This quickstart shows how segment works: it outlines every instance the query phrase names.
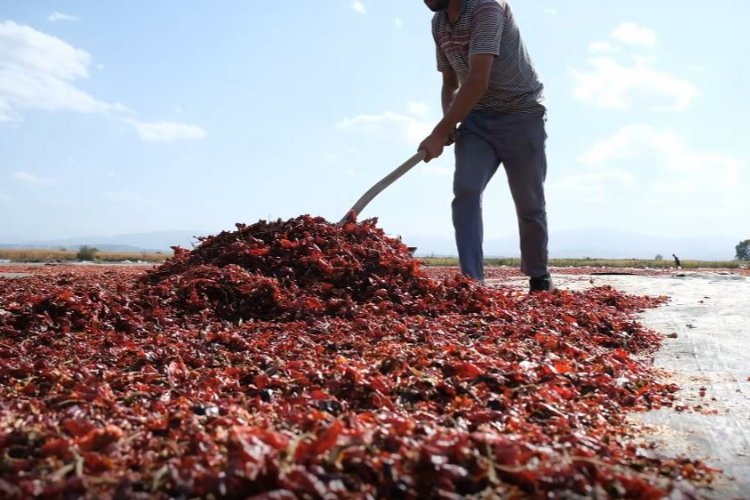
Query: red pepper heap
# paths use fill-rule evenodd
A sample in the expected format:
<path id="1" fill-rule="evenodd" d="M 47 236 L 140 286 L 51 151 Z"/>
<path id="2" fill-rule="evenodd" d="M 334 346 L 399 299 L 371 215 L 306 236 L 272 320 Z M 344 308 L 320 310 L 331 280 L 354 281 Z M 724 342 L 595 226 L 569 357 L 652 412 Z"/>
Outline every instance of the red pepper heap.
<path id="1" fill-rule="evenodd" d="M 228 320 L 271 319 L 282 321 L 325 315 L 347 317 L 366 316 L 387 311 L 434 316 L 448 312 L 480 312 L 492 298 L 466 279 L 457 276 L 439 283 L 429 278 L 418 261 L 413 259 L 402 242 L 386 236 L 373 219 L 336 225 L 319 218 L 304 216 L 288 221 L 260 222 L 250 226 L 238 224 L 237 230 L 203 238 L 200 245 L 192 251 L 176 248 L 174 257 L 145 277 L 144 282 L 150 285 L 152 291 L 180 310 L 190 312 L 211 310 L 217 317 Z"/>
<path id="2" fill-rule="evenodd" d="M 175 249 L 175 257 L 148 273 L 124 269 L 66 269 L 21 280 L 0 281 L 0 496 L 160 498 L 186 497 L 265 498 L 508 498 L 581 496 L 660 498 L 677 488 L 679 479 L 701 480 L 709 473 L 701 464 L 683 459 L 663 459 L 634 438 L 624 414 L 671 404 L 675 387 L 661 384 L 645 356 L 659 346 L 659 336 L 635 323 L 631 314 L 664 300 L 627 296 L 610 288 L 529 296 L 509 288 L 487 289 L 458 276 L 440 281 L 432 279 L 399 241 L 386 237 L 373 220 L 339 226 L 305 215 L 288 221 L 262 222 L 203 239 L 194 251 Z"/>

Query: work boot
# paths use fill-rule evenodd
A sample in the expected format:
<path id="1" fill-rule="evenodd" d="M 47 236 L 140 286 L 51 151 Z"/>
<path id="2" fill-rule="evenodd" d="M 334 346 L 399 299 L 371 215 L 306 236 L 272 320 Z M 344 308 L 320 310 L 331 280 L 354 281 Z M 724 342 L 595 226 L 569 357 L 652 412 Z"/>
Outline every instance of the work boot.
<path id="1" fill-rule="evenodd" d="M 549 274 L 542 275 L 544 276 L 534 277 L 530 278 L 529 283 L 529 293 L 534 293 L 546 291 L 547 292 L 553 292 L 555 289 L 554 285 Z"/>

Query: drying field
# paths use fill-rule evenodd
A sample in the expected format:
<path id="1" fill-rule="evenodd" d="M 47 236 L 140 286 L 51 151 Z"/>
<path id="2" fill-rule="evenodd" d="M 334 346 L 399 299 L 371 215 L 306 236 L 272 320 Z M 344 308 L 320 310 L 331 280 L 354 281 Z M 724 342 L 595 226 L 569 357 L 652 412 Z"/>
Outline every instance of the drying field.
<path id="1" fill-rule="evenodd" d="M 532 295 L 501 282 L 519 276 L 510 268 L 490 271 L 497 285 L 483 288 L 455 274 L 455 269 L 424 269 L 400 242 L 386 237 L 373 220 L 336 226 L 318 218 L 302 217 L 288 221 L 262 222 L 207 238 L 193 251 L 182 251 L 158 267 L 118 266 L 12 266 L 0 271 L 30 274 L 0 279 L 0 496 L 63 498 L 505 498 L 594 497 L 661 498 L 672 493 L 689 494 L 712 477 L 712 471 L 695 459 L 664 457 L 653 450 L 627 418 L 630 413 L 675 406 L 677 385 L 666 383 L 651 361 L 664 336 L 640 325 L 634 314 L 663 304 L 667 298 L 627 295 L 609 286 Z"/>

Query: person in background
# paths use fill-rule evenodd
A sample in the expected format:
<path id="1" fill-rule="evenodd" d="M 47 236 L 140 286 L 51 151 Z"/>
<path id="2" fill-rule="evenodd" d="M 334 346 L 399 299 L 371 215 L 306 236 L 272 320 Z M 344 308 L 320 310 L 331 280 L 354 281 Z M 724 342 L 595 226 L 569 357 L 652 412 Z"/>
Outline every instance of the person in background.
<path id="1" fill-rule="evenodd" d="M 674 254 L 672 254 L 672 255 L 674 259 L 675 265 L 677 269 L 681 269 L 681 262 L 679 258 Z"/>
<path id="2" fill-rule="evenodd" d="M 548 269 L 548 235 L 544 186 L 547 168 L 545 145 L 547 135 L 545 130 L 546 110 L 543 104 L 543 87 L 525 47 L 509 4 L 502 0 L 422 0 L 433 11 L 432 32 L 436 44 L 437 68 L 442 74 L 442 101 L 443 117 L 418 148 L 425 151 L 427 162 L 440 156 L 445 146 L 455 141 L 455 166 L 453 187 L 452 216 L 456 241 L 462 273 L 478 281 L 484 281 L 482 196 L 484 189 L 502 163 L 505 171 L 518 218 L 521 253 L 521 269 L 529 278 L 529 292 L 550 291 L 554 289 Z"/>

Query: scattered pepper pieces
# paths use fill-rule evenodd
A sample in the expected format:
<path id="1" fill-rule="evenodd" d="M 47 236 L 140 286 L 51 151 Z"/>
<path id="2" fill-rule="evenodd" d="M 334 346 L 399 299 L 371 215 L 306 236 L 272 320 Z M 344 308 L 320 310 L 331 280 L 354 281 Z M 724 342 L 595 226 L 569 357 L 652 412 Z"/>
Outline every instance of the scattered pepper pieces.
<path id="1" fill-rule="evenodd" d="M 678 488 L 682 478 L 698 481 L 710 478 L 712 471 L 697 461 L 648 457 L 634 444 L 624 413 L 674 404 L 677 386 L 661 384 L 644 355 L 659 347 L 662 336 L 637 324 L 632 313 L 664 303 L 664 298 L 628 296 L 608 287 L 530 296 L 509 287 L 486 288 L 465 278 L 423 268 L 402 243 L 385 235 L 374 219 L 338 225 L 304 215 L 287 221 L 262 221 L 203 239 L 193 251 L 177 248 L 173 257 L 157 268 L 50 269 L 23 280 L 0 280 L 0 494 L 9 498 L 76 496 L 134 498 L 212 497 L 321 498 L 378 497 L 382 498 L 576 496 L 661 498 Z"/>

